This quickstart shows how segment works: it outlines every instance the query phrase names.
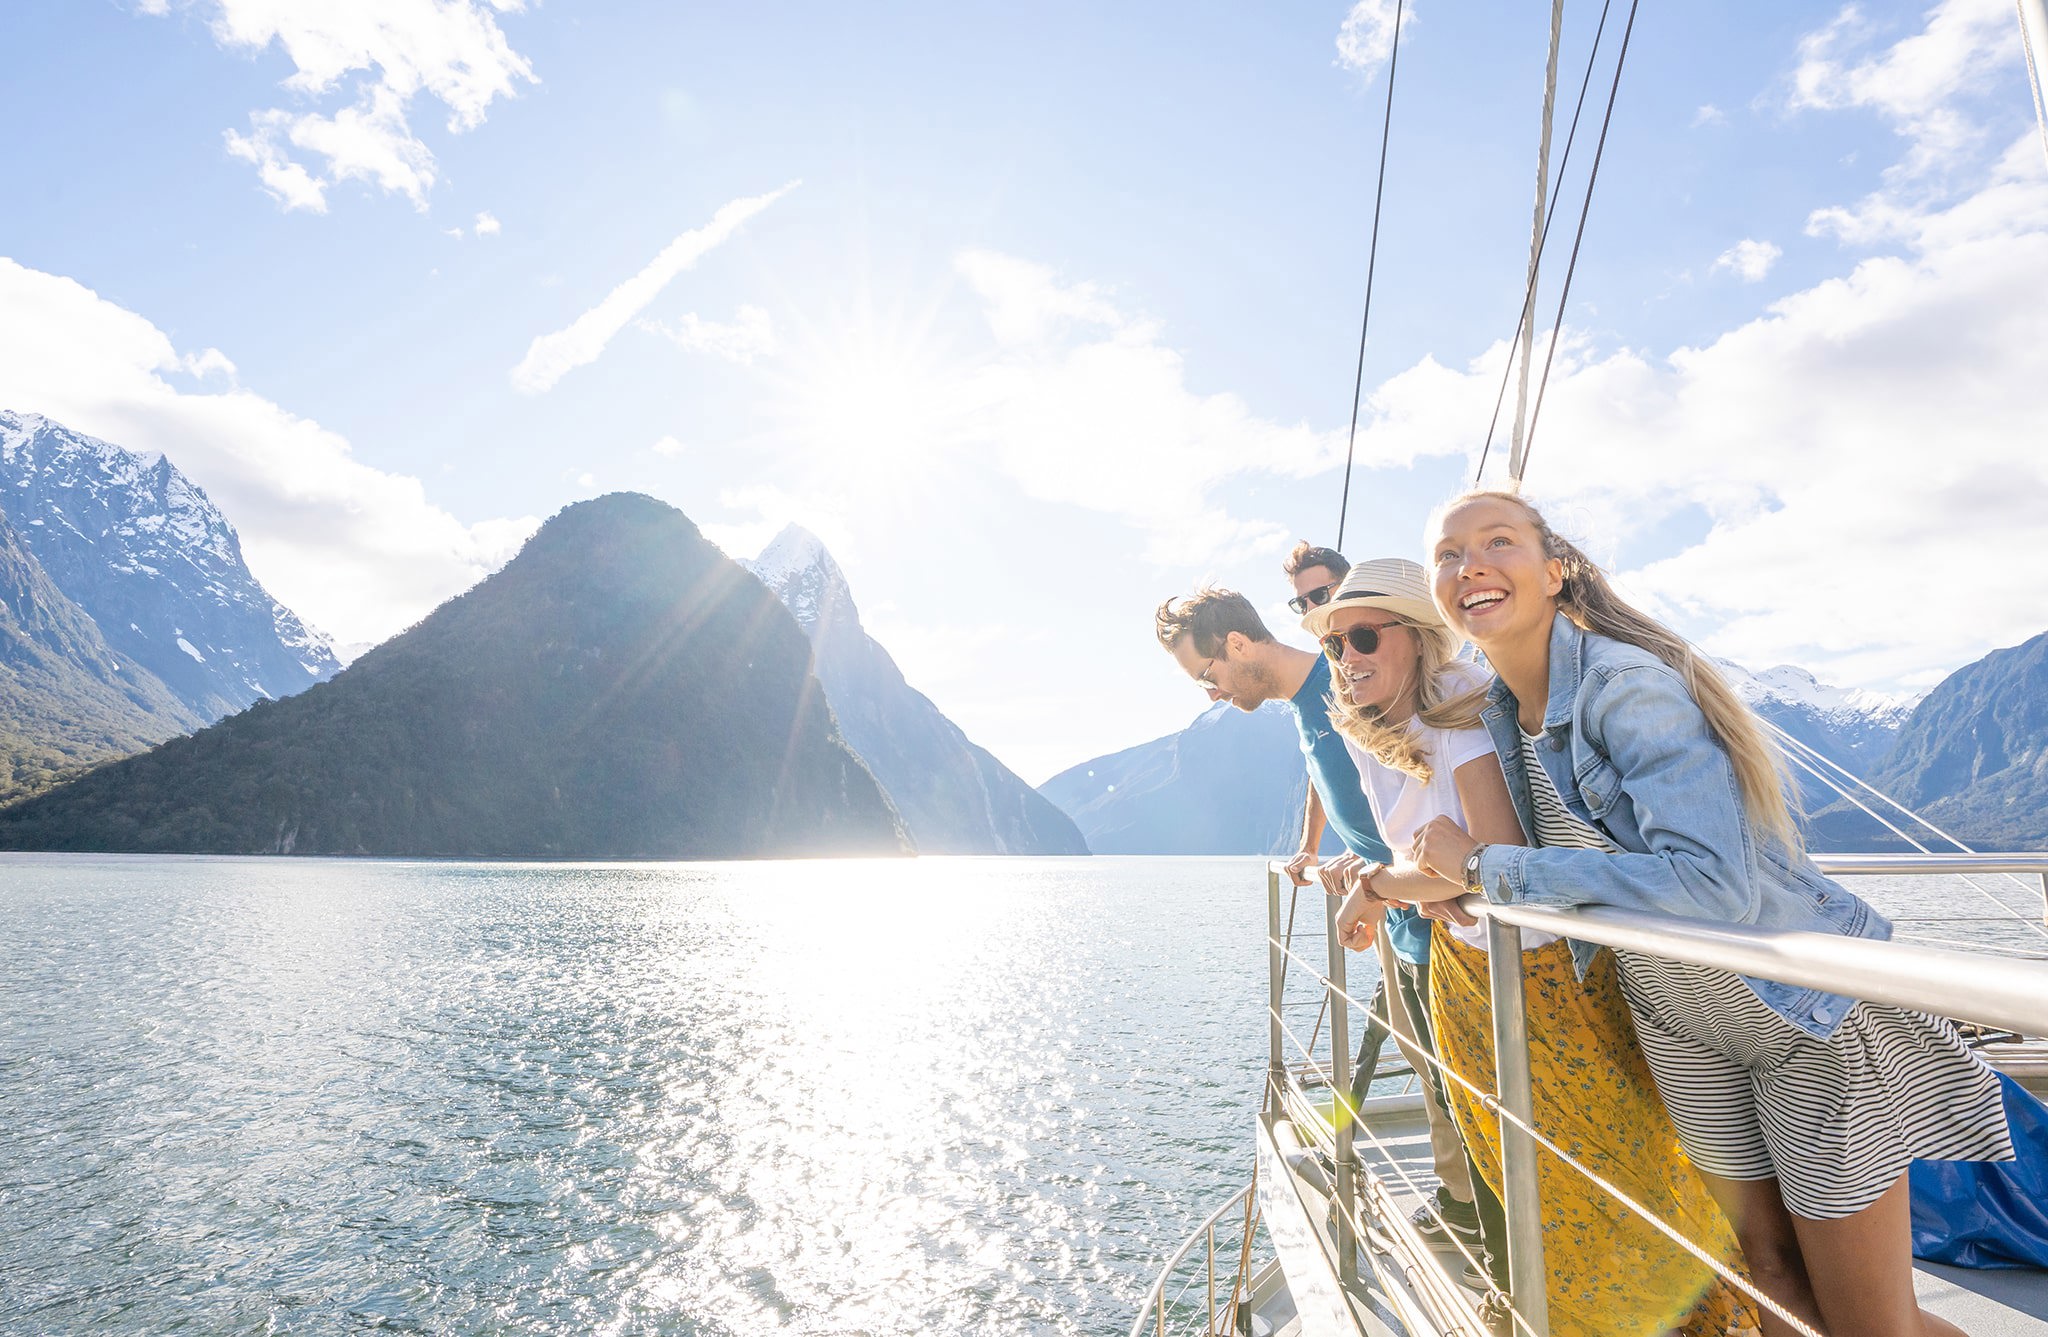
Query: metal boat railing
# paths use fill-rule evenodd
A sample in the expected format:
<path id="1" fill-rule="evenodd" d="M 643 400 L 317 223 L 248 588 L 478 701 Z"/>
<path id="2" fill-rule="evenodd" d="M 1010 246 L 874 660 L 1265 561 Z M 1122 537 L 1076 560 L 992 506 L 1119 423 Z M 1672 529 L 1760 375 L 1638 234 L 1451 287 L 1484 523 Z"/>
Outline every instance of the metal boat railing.
<path id="1" fill-rule="evenodd" d="M 1257 1230 L 1255 1187 L 1250 1182 L 1239 1189 L 1194 1230 L 1164 1264 L 1131 1328 L 1131 1337 L 1178 1337 L 1182 1334 L 1201 1333 L 1204 1337 L 1234 1331 L 1233 1314 L 1246 1297 L 1244 1291 L 1252 1270 L 1247 1236 Z M 1218 1291 L 1218 1227 L 1224 1228 L 1224 1286 Z M 1197 1280 L 1206 1282 L 1200 1310 L 1186 1303 Z M 1200 1267 L 1183 1269 L 1199 1244 L 1203 1248 Z M 1167 1298 L 1168 1287 L 1186 1272 L 1172 1298 Z M 1231 1226 L 1234 1215 L 1242 1215 L 1242 1226 L 1233 1233 Z"/>
<path id="2" fill-rule="evenodd" d="M 1538 1164 L 1539 1149 L 1557 1156 L 1801 1332 L 1812 1331 L 1541 1134 L 1534 1119 L 1521 971 L 1521 933 L 1527 929 L 2006 1029 L 2026 1035 L 2048 1035 L 2048 962 L 1819 933 L 1775 931 L 1606 907 L 1498 906 L 1469 895 L 1459 903 L 1487 926 L 1498 1091 L 1487 1091 L 1432 1058 L 1434 1066 L 1500 1118 L 1512 1313 L 1515 1329 L 1539 1337 L 1548 1335 Z M 1329 1085 L 1333 1107 L 1325 1144 L 1333 1160 L 1333 1255 L 1338 1282 L 1351 1292 L 1358 1288 L 1357 1243 L 1364 1229 L 1354 1131 L 1359 1111 L 1350 1105 L 1349 1011 L 1367 1009 L 1347 990 L 1345 953 L 1335 940 L 1336 898 L 1325 898 L 1326 973 L 1283 940 L 1280 909 L 1285 866 L 1268 865 L 1269 983 L 1269 1118 L 1290 1113 L 1288 1093 L 1299 1086 L 1285 1044 L 1291 1041 L 1317 1079 Z M 1815 856 L 1829 875 L 2024 874 L 2040 877 L 2048 915 L 2048 853 Z M 1329 1016 L 1327 1060 L 1309 1051 L 1282 1018 L 1284 983 L 1291 960 L 1323 989 Z"/>

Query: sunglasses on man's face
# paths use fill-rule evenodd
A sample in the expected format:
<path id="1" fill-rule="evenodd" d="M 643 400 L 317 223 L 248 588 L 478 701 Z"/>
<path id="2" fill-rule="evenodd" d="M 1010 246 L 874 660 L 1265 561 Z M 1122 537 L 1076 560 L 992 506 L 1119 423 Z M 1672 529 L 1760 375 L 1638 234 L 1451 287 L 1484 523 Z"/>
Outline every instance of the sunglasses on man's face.
<path id="1" fill-rule="evenodd" d="M 1332 582 L 1290 599 L 1287 606 L 1298 616 L 1305 616 L 1310 607 L 1318 607 L 1328 602 L 1337 586 L 1338 582 Z"/>
<path id="2" fill-rule="evenodd" d="M 1342 632 L 1334 632 L 1322 638 L 1320 644 L 1326 656 L 1333 661 L 1341 661 L 1347 644 L 1361 656 L 1372 656 L 1380 646 L 1383 632 L 1401 625 L 1398 621 L 1373 625 L 1359 625 Z"/>

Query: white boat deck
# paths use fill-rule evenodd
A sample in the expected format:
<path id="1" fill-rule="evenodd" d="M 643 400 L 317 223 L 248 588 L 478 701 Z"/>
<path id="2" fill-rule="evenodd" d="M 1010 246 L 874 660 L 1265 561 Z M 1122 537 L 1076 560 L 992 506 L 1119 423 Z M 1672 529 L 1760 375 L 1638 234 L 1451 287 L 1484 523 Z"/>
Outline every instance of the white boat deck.
<path id="1" fill-rule="evenodd" d="M 1972 1270 L 1922 1263 L 1917 1267 L 1916 1288 L 1924 1307 L 1976 1337 L 2048 1337 L 2048 1272 L 2036 1270 Z M 1433 1192 L 1437 1182 L 1432 1166 L 1426 1126 L 1419 1105 L 1372 1102 L 1364 1112 L 1355 1145 L 1361 1167 L 1374 1174 L 1407 1213 L 1422 1202 L 1422 1192 Z M 1462 1264 L 1453 1251 L 1438 1254 L 1454 1277 Z"/>

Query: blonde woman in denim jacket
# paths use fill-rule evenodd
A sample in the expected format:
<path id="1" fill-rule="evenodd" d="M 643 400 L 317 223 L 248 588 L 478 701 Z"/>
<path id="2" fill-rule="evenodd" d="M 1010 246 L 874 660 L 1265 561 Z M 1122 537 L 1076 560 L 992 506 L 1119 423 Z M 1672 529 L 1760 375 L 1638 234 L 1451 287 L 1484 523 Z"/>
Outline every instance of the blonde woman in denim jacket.
<path id="1" fill-rule="evenodd" d="M 1888 938 L 1891 926 L 1858 898 L 1821 875 L 1804 853 L 1785 794 L 1782 764 L 1739 698 L 1680 638 L 1620 600 L 1599 568 L 1515 494 L 1474 492 L 1447 504 L 1430 528 L 1435 600 L 1450 626 L 1479 645 L 1498 676 L 1482 718 L 1494 738 L 1514 803 L 1536 847 L 1484 845 L 1444 818 L 1416 834 L 1417 864 L 1502 904 L 1604 904 L 1769 928 Z M 1960 1331 L 1919 1309 L 1913 1293 L 1906 1172 L 1913 1158 L 2007 1160 L 2013 1153 L 1995 1077 L 1942 1018 L 1623 951 L 1616 962 L 1642 1047 L 1689 1156 L 1735 1226 L 1755 1283 L 1782 1306 L 1836 1337 L 1919 1337 Z M 1601 948 L 1575 941 L 1572 953 L 1582 976 Z M 1767 1314 L 1767 1335 L 1792 1331 Z"/>

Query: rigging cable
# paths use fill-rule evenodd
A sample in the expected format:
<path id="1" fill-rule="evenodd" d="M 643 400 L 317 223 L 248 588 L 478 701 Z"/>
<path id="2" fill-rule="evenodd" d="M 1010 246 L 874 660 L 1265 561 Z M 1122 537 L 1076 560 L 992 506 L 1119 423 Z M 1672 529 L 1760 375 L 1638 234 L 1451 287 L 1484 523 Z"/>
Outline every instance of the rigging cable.
<path id="1" fill-rule="evenodd" d="M 2028 20 L 2028 0 L 2016 0 L 2023 50 L 2027 67 L 2038 125 L 2041 131 L 2044 153 L 2048 153 L 2048 102 L 2044 102 L 2041 71 L 2034 56 L 2036 43 L 2048 45 L 2048 33 L 2039 29 L 2048 27 L 2048 13 L 2038 0 L 2033 0 L 2037 23 L 2031 25 Z"/>
<path id="2" fill-rule="evenodd" d="M 1379 226 L 1384 195 L 1387 155 L 1400 36 L 1406 0 L 1398 0 L 1390 48 L 1386 102 L 1369 253 L 1367 278 L 1350 424 L 1336 548 L 1341 552 L 1348 513 L 1348 495 L 1352 475 L 1356 433 L 1362 389 L 1363 366 L 1368 332 Z"/>
<path id="3" fill-rule="evenodd" d="M 1527 286 L 1532 289 L 1538 286 L 1543 241 L 1549 215 L 1546 205 L 1550 193 L 1549 162 L 1553 129 L 1558 61 L 1561 47 L 1564 0 L 1553 0 L 1545 74 L 1535 200 L 1533 209 L 1532 234 Z M 1529 382 L 1529 369 L 1533 351 L 1533 329 L 1525 320 L 1520 326 L 1520 369 L 1517 394 L 1517 408 L 1510 450 L 1510 476 L 1517 479 L 1521 476 Z"/>
<path id="4" fill-rule="evenodd" d="M 1474 487 L 1479 485 L 1504 404 L 1505 392 L 1516 365 L 1513 347 L 1521 338 L 1528 324 L 1536 294 L 1536 267 L 1532 263 L 1530 280 L 1525 286 L 1525 294 L 1515 329 L 1508 342 L 1511 351 L 1504 364 L 1501 381 L 1473 482 Z M 1556 187 L 1561 188 L 1566 172 L 1612 1 L 1603 0 L 1603 6 L 1556 176 Z M 1546 245 L 1549 228 L 1556 214 L 1560 190 L 1554 188 L 1535 248 L 1538 258 Z"/>
<path id="5" fill-rule="evenodd" d="M 1583 240 L 1587 220 L 1614 108 L 1618 95 L 1618 89 L 1640 0 L 1631 0 L 1629 15 L 1616 61 L 1614 74 L 1584 198 L 1577 230 L 1559 298 L 1558 308 L 1547 350 L 1545 364 L 1524 442 L 1523 461 L 1525 467 L 1544 403 L 1569 292 Z"/>

